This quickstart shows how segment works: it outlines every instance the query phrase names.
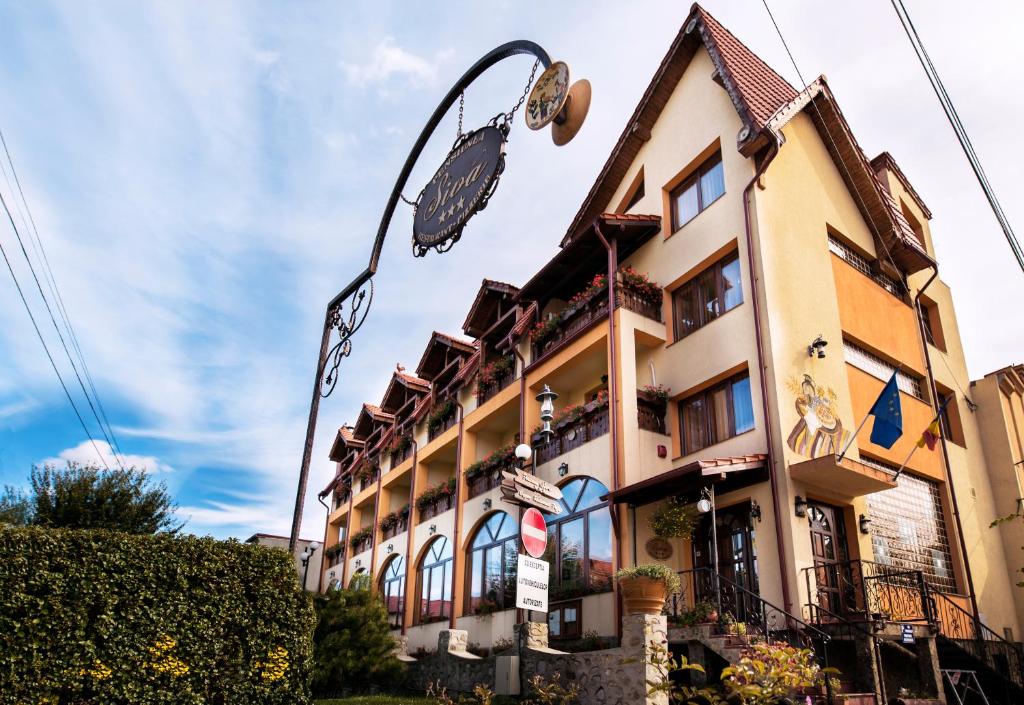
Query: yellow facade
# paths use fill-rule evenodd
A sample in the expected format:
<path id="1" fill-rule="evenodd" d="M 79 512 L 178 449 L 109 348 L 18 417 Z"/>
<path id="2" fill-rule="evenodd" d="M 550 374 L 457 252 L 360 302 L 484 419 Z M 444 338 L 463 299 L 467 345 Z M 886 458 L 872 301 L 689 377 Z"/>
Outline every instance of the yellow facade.
<path id="1" fill-rule="evenodd" d="M 478 403 L 479 371 L 432 386 L 419 396 L 420 417 L 405 413 L 392 425 L 412 430 L 414 453 L 393 467 L 383 449 L 396 432 L 385 423 L 341 453 L 324 543 L 338 546 L 364 526 L 375 532 L 371 544 L 325 568 L 324 585 L 370 570 L 376 590 L 395 556 L 405 560 L 403 609 L 396 625 L 412 650 L 434 648 L 439 630 L 455 625 L 484 647 L 511 636 L 516 610 L 478 614 L 471 564 L 474 541 L 499 509 L 519 518 L 495 486 L 470 496 L 465 470 L 501 447 L 527 440 L 540 421 L 536 396 L 546 384 L 559 393 L 558 409 L 610 395 L 609 408 L 585 411 L 587 422 L 558 441 L 569 448 L 550 456 L 540 449 L 532 473 L 558 485 L 590 477 L 611 494 L 611 568 L 661 560 L 681 572 L 708 563 L 700 539 L 671 539 L 671 555 L 654 558 L 663 548 L 649 528 L 649 517 L 673 494 L 692 501 L 714 485 L 716 512 L 740 523 L 731 529 L 757 561 L 717 551 L 722 556 L 760 597 L 803 619 L 813 615 L 823 592 L 816 568 L 831 560 L 913 571 L 968 612 L 971 581 L 982 620 L 996 633 L 1019 637 L 1024 604 L 1013 573 L 1024 523 L 990 530 L 992 520 L 1016 510 L 1008 498 L 1023 496 L 1021 372 L 1013 385 L 986 378 L 967 391 L 967 372 L 949 289 L 929 266 L 902 272 L 897 263 L 934 259 L 928 213 L 900 172 L 837 152 L 835 126 L 815 111 L 832 98 L 822 83 L 810 104 L 798 95 L 762 127 L 761 146 L 748 149 L 750 120 L 740 109 L 742 88 L 723 68 L 710 18 L 681 36 L 671 61 L 684 66 L 639 148 L 601 193 L 595 212 L 647 217 L 602 216 L 596 225 L 584 223 L 565 244 L 594 267 L 573 273 L 582 289 L 596 275 L 608 275 L 603 236 L 627 253 L 616 264 L 645 274 L 662 289 L 660 308 L 625 304 L 599 312 L 601 292 L 569 316 L 563 283 L 542 271 L 508 300 L 510 324 L 479 314 L 501 336 L 461 341 L 461 367 L 507 355 L 516 360 L 510 384 Z M 679 308 L 698 277 L 735 256 L 741 292 L 731 289 L 734 305 L 683 337 L 678 336 Z M 889 450 L 870 442 L 871 421 L 856 431 L 895 368 L 900 369 L 903 436 Z M 576 630 L 614 638 L 618 629 L 616 593 L 591 586 L 572 598 Z M 722 193 L 679 228 L 673 220 L 673 195 L 720 154 Z M 452 507 L 427 518 L 413 506 L 406 530 L 384 540 L 377 524 L 381 517 L 453 477 L 459 486 Z M 441 619 L 432 622 L 422 562 L 439 535 L 453 542 L 450 591 Z M 597 310 L 587 323 L 538 356 L 527 330 L 554 313 L 570 324 Z M 932 450 L 913 448 L 936 414 L 935 392 L 949 395 L 956 436 Z M 918 242 L 901 255 L 890 253 L 877 213 L 890 198 Z M 382 479 L 350 494 L 341 489 L 363 457 L 379 458 Z M 433 439 L 427 413 L 447 397 L 456 404 L 456 422 Z M 821 512 L 830 512 L 830 539 L 843 549 L 827 561 L 812 525 Z M 667 387 L 669 399 L 659 418 L 641 392 L 646 385 Z M 916 512 L 893 520 L 886 500 L 908 490 Z M 928 304 L 934 343 L 922 337 L 917 300 Z M 686 436 L 687 423 L 714 436 L 702 447 Z M 604 557 L 589 556 L 589 575 L 605 576 Z M 819 337 L 827 342 L 822 357 L 807 348 Z M 602 543 L 592 525 L 583 546 Z M 699 397 L 714 411 L 696 411 Z M 613 270 L 616 289 L 625 286 Z"/>

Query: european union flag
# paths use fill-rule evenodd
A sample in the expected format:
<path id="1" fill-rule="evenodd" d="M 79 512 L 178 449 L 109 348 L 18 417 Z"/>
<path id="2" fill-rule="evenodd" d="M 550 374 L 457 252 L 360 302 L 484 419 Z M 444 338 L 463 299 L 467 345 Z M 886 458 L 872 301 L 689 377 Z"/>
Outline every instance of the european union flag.
<path id="1" fill-rule="evenodd" d="M 870 439 L 872 443 L 890 449 L 894 443 L 903 434 L 900 396 L 895 371 L 868 413 L 875 417 Z"/>

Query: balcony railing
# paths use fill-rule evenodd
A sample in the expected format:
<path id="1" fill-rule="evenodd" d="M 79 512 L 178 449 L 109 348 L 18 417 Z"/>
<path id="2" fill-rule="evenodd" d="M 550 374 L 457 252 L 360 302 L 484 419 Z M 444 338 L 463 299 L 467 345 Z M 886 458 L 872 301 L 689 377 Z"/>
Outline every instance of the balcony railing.
<path id="1" fill-rule="evenodd" d="M 477 397 L 477 404 L 481 405 L 498 394 L 501 391 L 510 385 L 517 378 L 513 364 L 513 369 L 496 379 L 494 383 L 487 386 L 482 389 L 478 388 Z"/>
<path id="2" fill-rule="evenodd" d="M 667 409 L 665 404 L 652 401 L 642 396 L 638 396 L 638 425 L 640 429 L 662 434 L 667 434 L 666 419 L 666 413 Z"/>
<path id="3" fill-rule="evenodd" d="M 337 565 L 344 561 L 345 557 L 345 546 L 343 542 L 328 547 L 325 551 L 325 555 L 328 560 L 328 567 L 332 567 Z"/>
<path id="4" fill-rule="evenodd" d="M 396 522 L 393 524 L 382 528 L 382 540 L 388 540 L 404 532 L 408 529 L 408 513 L 404 516 L 398 516 Z"/>
<path id="5" fill-rule="evenodd" d="M 514 473 L 514 462 L 510 462 L 494 466 L 472 477 L 467 478 L 468 498 L 473 498 L 489 491 L 501 485 L 502 479 L 502 471 L 507 470 Z"/>
<path id="6" fill-rule="evenodd" d="M 359 539 L 352 544 L 353 555 L 359 554 L 372 548 L 372 535 Z"/>
<path id="7" fill-rule="evenodd" d="M 379 478 L 380 474 L 380 467 L 374 467 L 371 472 L 359 476 L 359 491 L 362 491 L 373 485 Z"/>
<path id="8" fill-rule="evenodd" d="M 451 414 L 434 427 L 428 426 L 428 440 L 433 440 L 455 425 L 457 418 L 457 413 L 453 410 Z"/>
<path id="9" fill-rule="evenodd" d="M 579 447 L 588 442 L 608 433 L 610 428 L 607 400 L 591 402 L 584 405 L 582 415 L 575 419 L 563 421 L 554 428 L 554 435 L 550 441 L 541 445 L 535 444 L 538 464 L 546 463 L 569 451 Z"/>
<path id="10" fill-rule="evenodd" d="M 443 496 L 436 499 L 420 509 L 420 522 L 436 517 L 451 509 L 453 505 L 453 498 L 450 496 Z"/>
<path id="11" fill-rule="evenodd" d="M 559 347 L 565 342 L 598 321 L 608 317 L 608 297 L 607 290 L 602 290 L 583 303 L 568 307 L 559 313 L 560 321 L 556 330 L 540 342 L 531 344 L 532 361 L 536 361 Z M 644 316 L 658 322 L 662 321 L 661 306 L 645 299 L 633 291 L 620 286 L 616 290 L 616 305 Z"/>
<path id="12" fill-rule="evenodd" d="M 412 446 L 411 443 L 400 450 L 395 451 L 390 454 L 391 468 L 393 469 L 410 457 L 412 454 Z"/>

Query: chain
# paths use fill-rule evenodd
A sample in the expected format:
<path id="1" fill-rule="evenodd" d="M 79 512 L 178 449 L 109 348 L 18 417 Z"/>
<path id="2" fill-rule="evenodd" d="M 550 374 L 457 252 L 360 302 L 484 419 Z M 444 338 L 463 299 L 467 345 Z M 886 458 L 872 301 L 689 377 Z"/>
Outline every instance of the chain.
<path id="1" fill-rule="evenodd" d="M 459 106 L 458 119 L 458 123 L 456 141 L 462 137 L 463 133 L 463 126 L 464 104 L 464 91 L 460 92 Z"/>
<path id="2" fill-rule="evenodd" d="M 507 122 L 511 122 L 515 114 L 525 101 L 529 93 L 531 87 L 533 83 L 536 71 L 540 64 L 540 60 L 538 58 L 534 63 L 530 76 L 527 82 L 522 95 L 518 101 L 507 115 Z"/>

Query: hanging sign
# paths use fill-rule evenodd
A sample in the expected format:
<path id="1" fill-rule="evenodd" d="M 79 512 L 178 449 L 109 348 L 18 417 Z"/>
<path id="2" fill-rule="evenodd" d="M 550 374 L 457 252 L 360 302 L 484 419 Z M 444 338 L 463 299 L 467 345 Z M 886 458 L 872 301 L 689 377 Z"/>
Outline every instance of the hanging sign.
<path id="1" fill-rule="evenodd" d="M 534 558 L 540 558 L 544 553 L 547 543 L 547 527 L 543 516 L 540 511 L 531 507 L 524 512 L 521 524 L 521 534 L 523 546 L 527 553 Z"/>
<path id="2" fill-rule="evenodd" d="M 558 514 L 562 512 L 562 504 L 558 501 L 562 496 L 560 489 L 554 485 L 516 468 L 515 472 L 503 471 L 503 480 L 500 486 L 504 501 L 521 506 L 532 507 L 548 514 Z"/>
<path id="3" fill-rule="evenodd" d="M 516 578 L 516 608 L 545 612 L 548 610 L 548 597 L 549 563 L 523 554 L 519 553 Z"/>
<path id="4" fill-rule="evenodd" d="M 447 251 L 461 237 L 462 231 L 470 218 L 485 207 L 497 184 L 504 167 L 504 148 L 508 127 L 489 125 L 461 136 L 438 170 L 421 192 L 417 200 L 413 226 L 414 255 L 423 257 L 432 247 L 439 252 Z"/>

